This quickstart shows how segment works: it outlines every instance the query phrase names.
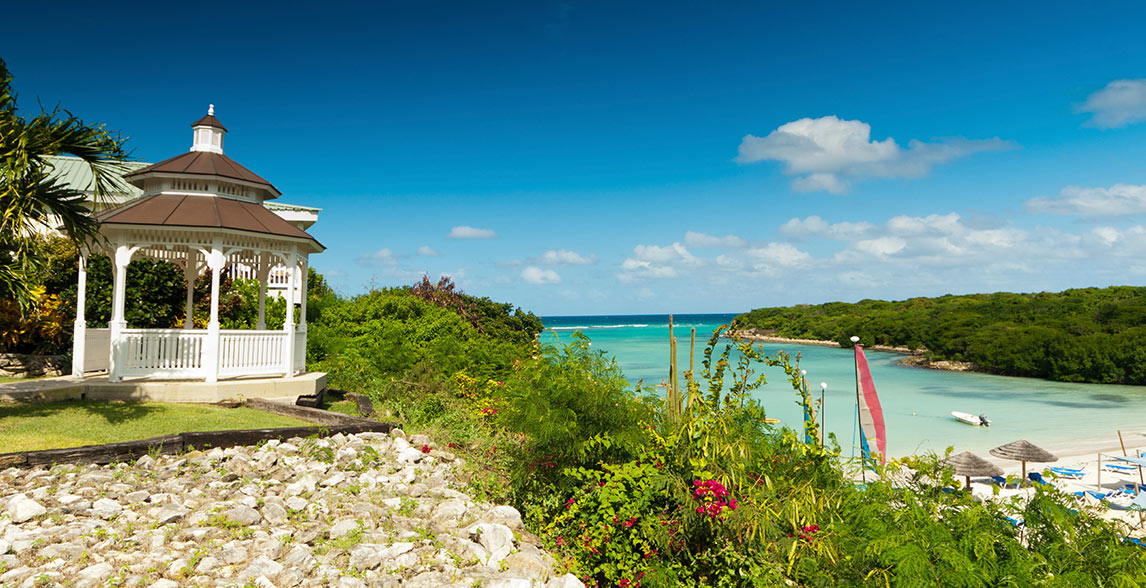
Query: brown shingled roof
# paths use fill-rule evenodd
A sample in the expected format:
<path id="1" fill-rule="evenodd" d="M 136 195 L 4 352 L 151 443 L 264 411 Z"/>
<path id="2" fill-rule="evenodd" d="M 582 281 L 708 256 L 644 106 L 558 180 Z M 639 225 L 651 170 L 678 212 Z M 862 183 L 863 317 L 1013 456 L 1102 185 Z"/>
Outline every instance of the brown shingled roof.
<path id="1" fill-rule="evenodd" d="M 217 228 L 310 240 L 320 252 L 324 247 L 312 236 L 284 220 L 258 203 L 211 196 L 192 196 L 161 194 L 138 199 L 96 215 L 101 223 L 110 224 L 144 225 L 178 227 Z"/>
<path id="2" fill-rule="evenodd" d="M 125 175 L 127 179 L 158 172 L 165 173 L 191 174 L 220 177 L 240 180 L 264 186 L 276 197 L 281 194 L 271 183 L 225 155 L 206 151 L 190 151 Z"/>
<path id="3" fill-rule="evenodd" d="M 221 123 L 217 118 L 210 114 L 208 114 L 192 124 L 193 127 L 202 125 L 211 126 L 227 131 L 227 130 Z"/>

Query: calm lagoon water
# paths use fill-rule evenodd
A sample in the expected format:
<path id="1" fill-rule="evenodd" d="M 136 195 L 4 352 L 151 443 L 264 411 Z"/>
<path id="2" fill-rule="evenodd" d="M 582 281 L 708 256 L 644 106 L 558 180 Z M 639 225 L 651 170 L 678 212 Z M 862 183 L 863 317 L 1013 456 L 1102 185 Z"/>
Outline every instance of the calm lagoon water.
<path id="1" fill-rule="evenodd" d="M 955 448 L 956 452 L 970 450 L 986 457 L 987 449 L 1022 438 L 1063 456 L 1116 448 L 1119 444 L 1116 431 L 1121 430 L 1128 446 L 1146 446 L 1146 387 L 1062 383 L 1031 379 L 908 368 L 896 365 L 902 355 L 865 350 L 885 414 L 889 455 L 896 456 Z M 669 358 L 667 314 L 587 317 L 544 317 L 548 330 L 542 335 L 542 342 L 566 341 L 578 329 L 590 338 L 594 347 L 616 357 L 628 380 L 652 384 L 667 379 Z M 854 355 L 850 349 L 790 344 L 762 344 L 767 352 L 782 350 L 800 357 L 800 366 L 808 371 L 809 389 L 818 397 L 820 381 L 829 384 L 825 395 L 827 431 L 835 434 L 845 455 L 849 455 L 855 439 L 855 396 Z M 767 368 L 768 384 L 755 392 L 770 416 L 793 428 L 800 428 L 801 411 L 795 394 L 779 369 Z M 704 345 L 714 329 L 735 315 L 675 315 L 680 372 L 688 370 L 688 339 L 691 326 L 697 329 L 696 365 L 698 373 Z M 949 414 L 954 410 L 987 415 L 992 421 L 992 427 L 972 427 L 956 421 Z"/>

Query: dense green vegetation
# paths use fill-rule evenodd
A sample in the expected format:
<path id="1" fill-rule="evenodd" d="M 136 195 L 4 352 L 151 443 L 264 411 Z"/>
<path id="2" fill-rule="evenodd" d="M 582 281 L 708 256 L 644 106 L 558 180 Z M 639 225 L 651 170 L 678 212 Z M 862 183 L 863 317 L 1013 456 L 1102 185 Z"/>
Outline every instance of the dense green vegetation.
<path id="1" fill-rule="evenodd" d="M 798 399 L 798 366 L 786 355 L 765 356 L 743 341 L 724 345 L 713 335 L 701 374 L 684 374 L 685 390 L 671 407 L 652 391 L 629 386 L 616 363 L 578 334 L 556 346 L 537 346 L 537 318 L 512 307 L 459 294 L 449 283 L 424 282 L 411 288 L 381 290 L 348 299 L 312 291 L 311 306 L 322 308 L 311 320 L 310 368 L 329 371 L 331 385 L 371 396 L 385 417 L 402 422 L 408 431 L 431 433 L 439 444 L 464 455 L 469 466 L 469 491 L 478 497 L 510 502 L 522 511 L 528 528 L 543 540 L 562 565 L 595 587 L 758 586 L 1146 586 L 1146 550 L 1122 541 L 1129 529 L 1104 519 L 1076 498 L 1040 488 L 1029 502 L 978 500 L 962 489 L 934 455 L 889 465 L 896 473 L 859 487 L 847 474 L 836 449 L 800 443 L 803 434 L 762 424 L 768 405 Z M 772 392 L 758 373 L 761 363 L 782 367 L 789 380 Z M 763 385 L 765 405 L 750 399 L 750 392 Z"/>
<path id="2" fill-rule="evenodd" d="M 925 352 L 934 359 L 972 362 L 983 371 L 1007 375 L 1035 377 L 1065 381 L 1146 385 L 1146 287 L 1123 287 L 1072 289 L 1060 293 L 948 295 L 936 298 L 916 298 L 895 302 L 865 300 L 852 304 L 837 302 L 824 304 L 755 309 L 736 318 L 738 328 L 774 331 L 777 336 L 836 341 L 848 346 L 852 335 L 860 336 L 863 343 L 907 347 Z"/>

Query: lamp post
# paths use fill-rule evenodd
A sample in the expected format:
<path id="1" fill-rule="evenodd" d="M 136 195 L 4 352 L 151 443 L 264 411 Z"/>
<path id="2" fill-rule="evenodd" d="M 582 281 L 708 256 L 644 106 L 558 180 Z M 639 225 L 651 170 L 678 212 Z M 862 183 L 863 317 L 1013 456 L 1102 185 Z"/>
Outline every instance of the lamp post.
<path id="1" fill-rule="evenodd" d="M 821 432 L 821 447 L 824 446 L 826 432 L 825 430 L 826 424 L 825 420 L 826 416 L 825 393 L 828 386 L 826 382 L 820 382 L 821 392 L 820 416 Z"/>

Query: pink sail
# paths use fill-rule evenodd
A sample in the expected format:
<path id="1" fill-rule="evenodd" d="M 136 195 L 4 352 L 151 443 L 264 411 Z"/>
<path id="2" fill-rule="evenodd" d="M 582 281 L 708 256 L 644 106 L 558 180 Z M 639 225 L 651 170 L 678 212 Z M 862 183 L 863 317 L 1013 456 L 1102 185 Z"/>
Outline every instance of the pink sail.
<path id="1" fill-rule="evenodd" d="M 856 372 L 857 378 L 857 400 L 859 407 L 860 437 L 864 461 L 872 458 L 873 449 L 878 453 L 881 464 L 886 464 L 886 446 L 885 425 L 882 410 L 862 347 L 858 343 L 855 347 Z"/>

